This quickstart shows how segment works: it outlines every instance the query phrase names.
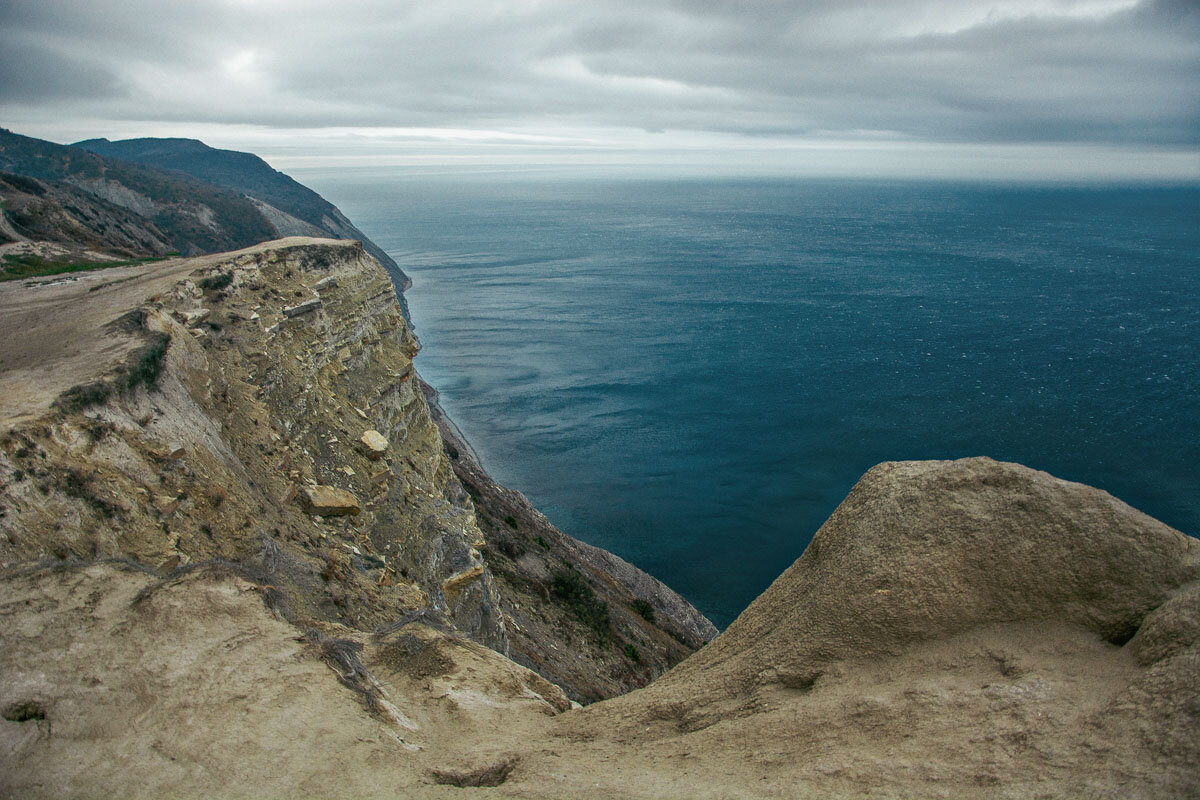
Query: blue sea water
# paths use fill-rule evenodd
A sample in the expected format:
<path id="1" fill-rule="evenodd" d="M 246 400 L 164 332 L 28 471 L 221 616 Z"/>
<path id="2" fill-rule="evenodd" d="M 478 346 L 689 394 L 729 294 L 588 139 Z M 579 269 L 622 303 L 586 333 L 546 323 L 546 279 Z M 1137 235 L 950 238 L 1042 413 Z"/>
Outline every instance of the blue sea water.
<path id="1" fill-rule="evenodd" d="M 684 594 L 717 624 L 724 627 L 794 559 L 862 473 L 879 461 L 990 455 L 1096 486 L 1190 534 L 1200 534 L 1200 187 L 1072 187 L 767 179 L 637 179 L 578 174 L 423 169 L 298 171 L 297 176 L 340 207 L 414 278 L 408 301 L 424 347 L 417 364 L 498 481 L 526 493 L 561 529 L 631 560 Z"/>

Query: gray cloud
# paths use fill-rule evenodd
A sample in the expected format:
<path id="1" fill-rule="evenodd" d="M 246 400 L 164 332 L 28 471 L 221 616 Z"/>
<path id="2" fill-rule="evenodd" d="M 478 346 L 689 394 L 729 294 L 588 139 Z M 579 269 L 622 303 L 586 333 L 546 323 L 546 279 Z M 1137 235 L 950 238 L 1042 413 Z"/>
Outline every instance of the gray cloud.
<path id="1" fill-rule="evenodd" d="M 1195 148 L 1200 140 L 1200 12 L 1189 0 L 998 0 L 981 4 L 941 0 L 827 1 L 615 0 L 601 4 L 564 0 L 500 3 L 483 0 L 324 2 L 188 2 L 9 0 L 0 7 L 0 112 L 13 128 L 24 118 L 253 124 L 280 128 L 375 127 L 487 128 L 500 130 L 631 129 L 846 140 L 1016 144 L 1075 143 Z"/>
<path id="2" fill-rule="evenodd" d="M 16 37 L 5 37 L 0 43 L 0 75 L 6 76 L 0 86 L 0 102 L 8 101 L 28 104 L 56 103 L 94 97 L 118 97 L 122 91 L 122 85 L 118 77 L 103 64 L 81 59 L 71 52 L 58 49 L 47 43 Z"/>

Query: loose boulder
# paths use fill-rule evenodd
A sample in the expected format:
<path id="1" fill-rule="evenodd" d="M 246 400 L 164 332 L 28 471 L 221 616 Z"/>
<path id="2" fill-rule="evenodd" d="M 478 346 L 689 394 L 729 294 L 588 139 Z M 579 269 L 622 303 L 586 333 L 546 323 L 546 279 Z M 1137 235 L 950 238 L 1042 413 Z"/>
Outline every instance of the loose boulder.
<path id="1" fill-rule="evenodd" d="M 281 310 L 285 317 L 292 318 L 306 314 L 318 310 L 322 305 L 321 300 L 315 298 L 290 307 L 285 307 Z"/>
<path id="2" fill-rule="evenodd" d="M 312 514 L 322 516 L 333 516 L 356 515 L 362 510 L 356 497 L 348 491 L 334 487 L 321 485 L 303 487 L 299 496 L 302 505 Z"/>
<path id="3" fill-rule="evenodd" d="M 367 457 L 373 460 L 379 459 L 384 455 L 388 448 L 389 444 L 386 438 L 381 435 L 378 431 L 372 429 L 364 432 L 360 438 L 361 449 Z"/>

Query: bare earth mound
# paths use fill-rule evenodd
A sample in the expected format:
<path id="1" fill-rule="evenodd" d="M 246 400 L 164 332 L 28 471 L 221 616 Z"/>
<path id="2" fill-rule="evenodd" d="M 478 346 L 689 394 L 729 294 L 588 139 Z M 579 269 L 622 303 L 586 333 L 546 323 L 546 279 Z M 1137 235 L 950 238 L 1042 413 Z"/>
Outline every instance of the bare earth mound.
<path id="1" fill-rule="evenodd" d="M 1200 787 L 1200 592 L 1200 544 L 1101 492 L 1017 465 L 980 458 L 949 462 L 884 463 L 869 471 L 821 529 L 806 552 L 716 640 L 647 689 L 591 708 L 562 722 L 568 734 L 581 739 L 637 741 L 636 753 L 668 753 L 703 776 L 700 783 L 740 781 L 765 795 L 823 788 L 838 796 L 874 791 L 887 796 L 1191 797 Z"/>

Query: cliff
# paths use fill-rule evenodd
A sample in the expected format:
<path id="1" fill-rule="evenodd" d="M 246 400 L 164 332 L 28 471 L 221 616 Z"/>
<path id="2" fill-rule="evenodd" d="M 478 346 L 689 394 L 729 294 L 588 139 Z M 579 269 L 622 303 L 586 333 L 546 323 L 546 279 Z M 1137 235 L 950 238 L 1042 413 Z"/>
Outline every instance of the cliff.
<path id="1" fill-rule="evenodd" d="M 423 392 L 411 367 L 415 346 L 386 273 L 357 243 L 293 238 L 232 253 L 91 272 L 72 280 L 0 284 L 0 429 L 0 795 L 26 797 L 453 797 L 480 785 L 508 797 L 1189 797 L 1200 787 L 1200 544 L 1095 489 L 991 459 L 881 464 L 865 475 L 795 563 L 721 635 L 646 687 L 575 710 L 567 694 L 606 696 L 644 680 L 625 644 L 665 667 L 706 634 L 704 619 L 653 579 L 556 531 L 521 496 L 492 483 Z"/>
<path id="2" fill-rule="evenodd" d="M 498 586 L 507 625 L 510 657 L 562 687 L 572 699 L 585 702 L 610 697 L 644 686 L 717 635 L 714 625 L 670 588 L 615 555 L 568 536 L 553 526 L 523 495 L 497 484 L 480 465 L 471 449 L 437 403 L 436 391 L 421 381 L 455 476 L 471 497 L 484 538 L 483 555 Z"/>
<path id="3" fill-rule="evenodd" d="M 282 613 L 299 626 L 334 623 L 369 632 L 418 616 L 507 654 L 511 637 L 542 642 L 529 666 L 558 679 L 561 665 L 572 664 L 569 694 L 580 701 L 600 699 L 649 681 L 716 634 L 704 618 L 667 588 L 625 563 L 617 572 L 597 568 L 565 548 L 585 546 L 553 531 L 556 552 L 524 560 L 529 569 L 502 608 L 492 557 L 500 543 L 480 530 L 478 512 L 451 465 L 412 366 L 417 349 L 386 273 L 356 242 L 290 239 L 220 256 L 111 270 L 52 285 L 6 286 L 3 303 L 8 342 L 0 382 L 0 416 L 11 426 L 0 443 L 0 463 L 12 472 L 0 495 L 7 512 L 0 520 L 0 561 L 5 567 L 49 557 L 77 561 L 124 557 L 162 573 L 215 559 L 272 588 Z M 610 621 L 593 621 L 587 635 L 570 636 L 573 605 L 553 592 L 552 572 L 572 569 L 583 565 L 579 587 L 594 583 L 593 606 L 611 608 Z M 627 608 L 637 590 L 659 605 L 653 622 Z M 632 638 L 640 659 L 632 661 L 623 647 Z"/>

